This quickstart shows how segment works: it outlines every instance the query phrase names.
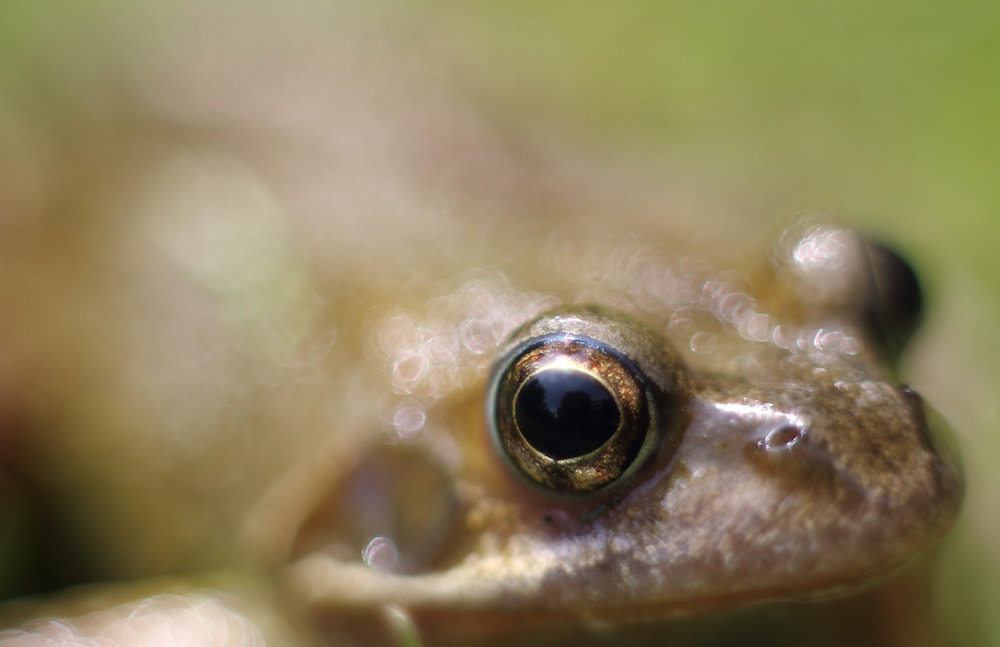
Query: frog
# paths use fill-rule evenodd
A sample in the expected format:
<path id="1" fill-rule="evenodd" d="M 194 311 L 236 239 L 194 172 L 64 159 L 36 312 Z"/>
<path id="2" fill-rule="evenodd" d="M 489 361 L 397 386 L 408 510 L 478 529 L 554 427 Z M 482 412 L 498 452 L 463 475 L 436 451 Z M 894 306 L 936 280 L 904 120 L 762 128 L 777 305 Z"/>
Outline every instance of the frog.
<path id="1" fill-rule="evenodd" d="M 7 180 L 2 267 L 4 363 L 0 370 L 4 440 L 0 462 L 6 514 L 38 556 L 15 593 L 34 595 L 2 605 L 0 642 L 31 645 L 54 639 L 139 644 L 165 635 L 199 644 L 414 645 L 608 643 L 707 642 L 697 622 L 734 624 L 723 640 L 753 635 L 743 621 L 750 615 L 809 623 L 869 586 L 877 590 L 945 536 L 964 494 L 961 464 L 938 417 L 897 375 L 898 362 L 920 319 L 923 297 L 915 273 L 898 253 L 821 213 L 801 213 L 768 242 L 738 252 L 714 214 L 620 164 L 561 152 L 543 137 L 516 134 L 454 89 L 437 68 L 411 60 L 405 71 L 384 63 L 392 47 L 272 25 L 191 34 L 183 21 L 128 56 L 66 58 L 39 96 L 52 109 L 14 114 L 18 137 L 1 167 Z M 74 91 L 84 60 L 92 94 Z M 180 32 L 190 48 L 171 46 Z"/>
<path id="2" fill-rule="evenodd" d="M 650 325 L 649 310 L 624 312 L 591 302 L 562 305 L 532 317 L 501 339 L 468 402 L 401 405 L 392 418 L 407 435 L 413 406 L 422 406 L 422 441 L 436 443 L 463 437 L 437 417 L 441 405 L 448 419 L 470 420 L 462 451 L 456 501 L 436 503 L 437 495 L 411 493 L 413 507 L 428 506 L 410 520 L 405 510 L 383 511 L 393 522 L 360 532 L 353 553 L 309 553 L 288 567 L 288 586 L 320 613 L 399 605 L 431 644 L 481 643 L 483 625 L 509 639 L 498 627 L 531 625 L 614 626 L 624 619 L 674 618 L 765 601 L 842 593 L 891 573 L 940 536 L 953 520 L 963 487 L 957 462 L 930 424 L 920 395 L 870 370 L 891 365 L 920 308 L 916 278 L 898 255 L 840 226 L 808 218 L 787 229 L 769 257 L 774 276 L 822 319 L 771 325 L 771 310 L 747 288 L 657 267 L 654 274 L 671 282 L 661 318 Z M 423 554 L 421 529 L 440 527 L 438 504 L 460 517 L 462 557 L 445 556 L 443 566 L 427 569 L 412 554 Z M 321 509 L 352 510 L 359 518 L 370 494 L 360 486 L 394 469 L 363 462 Z M 422 395 L 422 380 L 435 380 L 432 366 L 413 380 L 402 364 L 438 335 L 409 332 L 404 346 L 388 358 L 404 391 Z M 621 285 L 649 289 L 650 283 L 616 276 Z M 689 297 L 707 289 L 714 295 L 701 301 Z M 485 464 L 468 460 L 470 454 L 491 457 Z"/>

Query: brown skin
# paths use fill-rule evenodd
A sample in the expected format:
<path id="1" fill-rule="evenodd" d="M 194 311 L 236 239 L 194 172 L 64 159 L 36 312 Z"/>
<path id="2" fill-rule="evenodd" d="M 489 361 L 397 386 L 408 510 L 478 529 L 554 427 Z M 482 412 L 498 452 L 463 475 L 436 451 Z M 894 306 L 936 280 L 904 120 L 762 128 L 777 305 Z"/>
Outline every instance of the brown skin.
<path id="1" fill-rule="evenodd" d="M 555 618 L 597 626 L 605 622 L 678 616 L 759 602 L 834 593 L 872 581 L 898 568 L 939 538 L 952 521 L 963 490 L 954 464 L 937 452 L 918 396 L 878 377 L 882 358 L 848 343 L 848 353 L 810 345 L 819 327 L 802 330 L 790 345 L 798 350 L 781 352 L 771 343 L 729 339 L 748 353 L 736 359 L 753 377 L 699 372 L 672 351 L 672 342 L 614 311 L 569 307 L 522 327 L 502 349 L 557 331 L 583 334 L 613 346 L 639 366 L 663 407 L 651 424 L 658 443 L 642 467 L 601 491 L 572 494 L 533 484 L 504 456 L 466 469 L 461 461 L 453 468 L 460 508 L 456 515 L 457 548 L 405 575 L 391 575 L 339 558 L 310 555 L 290 567 L 288 586 L 322 614 L 392 603 L 408 608 L 427 635 L 466 639 L 497 610 L 516 619 L 512 622 L 553 624 Z M 435 432 L 463 439 L 462 456 L 498 454 L 482 430 L 454 431 L 460 408 L 482 405 L 445 396 L 427 407 L 427 437 L 408 451 L 435 447 Z M 822 327 L 826 334 L 852 330 L 844 320 L 838 330 L 831 322 Z"/>
<path id="2" fill-rule="evenodd" d="M 68 93 L 34 95 L 53 111 L 18 113 L 24 156 L 1 221 L 0 281 L 3 321 L 1 485 L 24 525 L 50 538 L 19 592 L 88 581 L 144 581 L 47 603 L 6 605 L 7 625 L 46 614 L 70 616 L 123 604 L 76 623 L 79 635 L 109 635 L 112 619 L 135 610 L 139 598 L 166 623 L 205 634 L 251 623 L 277 642 L 403 643 L 415 633 L 427 645 L 528 638 L 602 641 L 614 634 L 687 633 L 687 624 L 638 625 L 777 601 L 842 593 L 893 573 L 938 540 L 953 520 L 963 492 L 959 467 L 927 424 L 919 397 L 897 386 L 893 373 L 900 343 L 870 322 L 879 303 L 868 246 L 852 232 L 820 219 L 803 219 L 746 270 L 734 271 L 726 248 L 694 253 L 682 233 L 688 214 L 651 187 L 636 188 L 504 135 L 417 64 L 402 74 L 365 50 L 300 29 L 263 49 L 287 53 L 276 61 L 237 38 L 200 42 L 181 27 L 193 52 L 212 52 L 196 68 L 165 39 L 131 55 L 125 71 L 113 55 L 100 62 L 91 102 Z M 640 458 L 613 483 L 583 494 L 537 484 L 507 458 L 494 438 L 490 384 L 511 350 L 539 335 L 577 333 L 606 344 L 641 371 L 648 425 Z M 78 71 L 68 61 L 50 71 L 51 87 L 65 87 Z M 184 609 L 207 598 L 217 607 L 200 626 Z M 228 571 L 205 579 L 146 580 L 161 575 L 187 576 L 222 567 Z M 237 593 L 234 599 L 190 591 L 206 587 Z M 264 60 L 278 71 L 261 81 Z"/>

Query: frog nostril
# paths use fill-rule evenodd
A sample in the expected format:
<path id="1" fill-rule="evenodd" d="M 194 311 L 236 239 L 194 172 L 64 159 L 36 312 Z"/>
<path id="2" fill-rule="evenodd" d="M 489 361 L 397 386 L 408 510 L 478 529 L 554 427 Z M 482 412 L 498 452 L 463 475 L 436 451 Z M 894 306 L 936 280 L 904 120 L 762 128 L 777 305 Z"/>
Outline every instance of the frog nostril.
<path id="1" fill-rule="evenodd" d="M 795 425 L 787 424 L 779 427 L 771 431 L 762 439 L 757 442 L 758 447 L 766 451 L 775 451 L 789 448 L 798 442 L 802 435 L 802 429 Z"/>

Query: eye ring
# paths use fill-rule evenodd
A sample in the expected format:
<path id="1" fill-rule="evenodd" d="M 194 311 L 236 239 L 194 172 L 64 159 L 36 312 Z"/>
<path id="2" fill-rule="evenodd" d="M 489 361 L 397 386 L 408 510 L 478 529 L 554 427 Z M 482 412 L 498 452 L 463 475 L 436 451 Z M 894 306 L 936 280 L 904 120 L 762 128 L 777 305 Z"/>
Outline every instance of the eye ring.
<path id="1" fill-rule="evenodd" d="M 491 395 L 494 441 L 527 479 L 550 489 L 566 492 L 589 492 L 606 487 L 621 478 L 636 462 L 649 442 L 655 416 L 650 403 L 647 381 L 631 362 L 606 344 L 583 335 L 559 333 L 538 337 L 519 346 L 505 358 L 492 386 Z"/>

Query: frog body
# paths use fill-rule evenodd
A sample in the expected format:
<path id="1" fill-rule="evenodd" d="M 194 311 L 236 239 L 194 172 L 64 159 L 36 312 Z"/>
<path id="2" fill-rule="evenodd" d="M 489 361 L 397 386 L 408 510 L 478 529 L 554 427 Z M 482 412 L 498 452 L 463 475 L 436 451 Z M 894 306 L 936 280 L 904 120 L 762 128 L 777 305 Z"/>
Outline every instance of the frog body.
<path id="1" fill-rule="evenodd" d="M 233 640 L 338 644 L 468 644 L 528 635 L 605 639 L 621 627 L 667 622 L 770 602 L 838 595 L 887 577 L 933 545 L 949 528 L 962 498 L 961 469 L 915 393 L 898 383 L 894 367 L 918 319 L 911 276 L 886 251 L 825 216 L 802 215 L 749 263 L 735 263 L 730 246 L 692 244 L 690 206 L 633 191 L 631 181 L 516 140 L 424 70 L 403 74 L 341 43 L 293 37 L 271 80 L 285 91 L 263 92 L 247 73 L 263 60 L 242 40 L 196 75 L 167 38 L 123 69 L 109 61 L 92 103 L 61 95 L 51 115 L 22 115 L 27 168 L 13 180 L 0 268 L 5 358 L 0 370 L 5 438 L 0 463 L 11 496 L 60 521 L 58 537 L 38 558 L 57 584 L 120 580 L 117 591 L 6 605 L 6 625 L 45 615 L 85 618 L 29 624 L 0 640 L 30 640 L 58 633 L 140 642 L 149 615 L 172 629 Z M 528 388 L 559 388 L 565 378 L 584 383 L 612 439 L 558 461 L 524 442 L 523 419 L 550 405 L 521 398 Z M 53 556 L 70 553 L 75 567 L 59 570 Z M 190 51 L 216 51 L 214 38 Z M 28 578 L 23 593 L 45 588 Z"/>

